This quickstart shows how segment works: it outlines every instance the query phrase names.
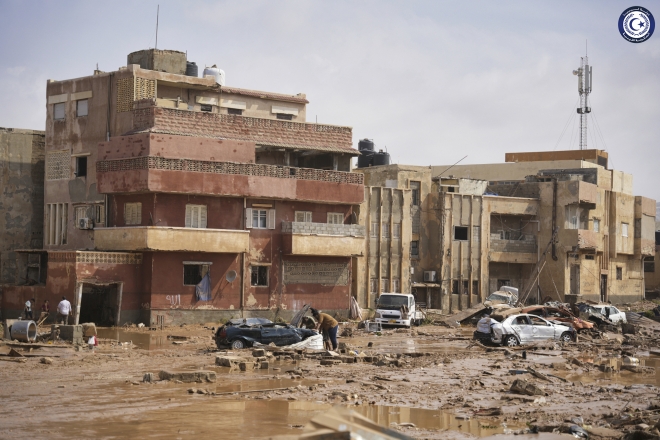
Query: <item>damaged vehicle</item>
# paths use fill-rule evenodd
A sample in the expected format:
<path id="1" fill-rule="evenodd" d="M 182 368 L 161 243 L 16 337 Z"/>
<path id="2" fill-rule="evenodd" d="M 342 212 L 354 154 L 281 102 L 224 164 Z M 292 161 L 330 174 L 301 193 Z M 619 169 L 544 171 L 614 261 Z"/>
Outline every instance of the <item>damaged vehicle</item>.
<path id="1" fill-rule="evenodd" d="M 522 313 L 534 315 L 542 317 L 545 319 L 553 322 L 570 324 L 576 331 L 589 330 L 595 327 L 594 323 L 583 320 L 575 316 L 567 310 L 561 308 L 555 307 L 537 305 L 528 307 L 522 309 Z"/>
<path id="2" fill-rule="evenodd" d="M 494 292 L 486 298 L 484 302 L 484 306 L 489 307 L 502 304 L 507 305 L 511 307 L 515 307 L 518 301 L 518 289 L 513 287 L 507 286 L 502 286 L 499 291 Z"/>
<path id="3" fill-rule="evenodd" d="M 276 323 L 264 318 L 247 318 L 230 320 L 216 331 L 215 336 L 216 345 L 220 348 L 225 348 L 230 345 L 232 349 L 240 349 L 248 347 L 252 347 L 255 343 L 266 345 L 273 343 L 277 346 L 284 346 L 294 344 L 302 341 L 312 336 L 320 334 L 315 330 L 300 328 L 290 324 L 280 323 Z"/>
<path id="4" fill-rule="evenodd" d="M 413 325 L 420 325 L 423 319 L 422 312 L 417 309 L 414 296 L 406 293 L 382 293 L 377 300 L 375 316 L 374 320 L 384 326 L 395 326 L 410 327 Z"/>
<path id="5" fill-rule="evenodd" d="M 576 330 L 570 326 L 562 324 L 554 323 L 538 316 L 529 314 L 515 314 L 505 318 L 502 322 L 492 325 L 492 343 L 501 344 L 507 346 L 514 346 L 549 340 L 554 340 L 564 342 L 568 342 L 575 341 L 577 336 Z"/>
<path id="6" fill-rule="evenodd" d="M 603 314 L 600 309 L 597 308 L 593 305 L 585 303 L 579 303 L 575 306 L 580 318 L 584 320 L 588 320 L 594 322 L 597 326 L 608 325 L 614 325 L 614 323 Z M 606 310 L 602 310 L 603 312 Z"/>

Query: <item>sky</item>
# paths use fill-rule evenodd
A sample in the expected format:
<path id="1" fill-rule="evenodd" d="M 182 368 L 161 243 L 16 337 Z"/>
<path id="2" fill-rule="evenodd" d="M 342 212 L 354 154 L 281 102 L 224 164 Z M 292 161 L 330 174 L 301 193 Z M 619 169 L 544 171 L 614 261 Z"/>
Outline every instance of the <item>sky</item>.
<path id="1" fill-rule="evenodd" d="M 0 95 L 7 98 L 0 108 L 0 127 L 44 129 L 46 79 L 67 79 L 91 75 L 97 64 L 100 70 L 110 71 L 126 64 L 127 53 L 155 46 L 156 10 L 160 4 L 158 48 L 185 51 L 201 68 L 216 64 L 226 72 L 226 85 L 282 93 L 306 93 L 309 100 L 307 120 L 353 127 L 353 142 L 366 137 L 373 139 L 379 149 L 387 150 L 395 163 L 419 165 L 452 164 L 467 155 L 462 164 L 503 162 L 506 152 L 578 149 L 577 77 L 572 74 L 587 50 L 593 73 L 592 112 L 588 121 L 588 147 L 608 150 L 611 168 L 634 174 L 634 194 L 660 199 L 660 29 L 645 43 L 634 44 L 622 39 L 617 26 L 618 16 L 628 7 L 638 5 L 622 1 L 372 1 L 368 0 L 342 1 L 162 1 L 0 1 Z M 639 2 L 660 19 L 660 0 Z"/>

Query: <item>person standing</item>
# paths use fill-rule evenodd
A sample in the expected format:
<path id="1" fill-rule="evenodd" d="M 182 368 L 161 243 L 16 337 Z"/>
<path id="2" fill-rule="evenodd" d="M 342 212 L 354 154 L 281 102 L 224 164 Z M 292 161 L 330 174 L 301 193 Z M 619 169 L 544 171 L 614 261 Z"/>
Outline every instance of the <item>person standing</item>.
<path id="1" fill-rule="evenodd" d="M 336 350 L 338 346 L 337 340 L 338 322 L 331 316 L 327 314 L 323 313 L 316 309 L 312 308 L 311 311 L 313 316 L 318 322 L 318 327 L 320 331 L 327 331 L 328 335 L 332 344 L 333 350 Z"/>
<path id="2" fill-rule="evenodd" d="M 26 319 L 33 320 L 33 313 L 32 308 L 35 302 L 36 302 L 34 298 L 29 299 L 31 300 L 26 301 L 24 310 L 25 318 Z"/>
<path id="3" fill-rule="evenodd" d="M 46 321 L 44 320 L 48 317 L 50 310 L 50 308 L 49 301 L 45 299 L 41 307 L 41 311 L 40 316 L 38 321 L 41 322 Z"/>
<path id="4" fill-rule="evenodd" d="M 71 312 L 71 303 L 67 300 L 65 296 L 63 296 L 57 307 L 58 316 L 57 314 L 57 323 L 61 323 L 67 325 L 68 325 L 68 318 Z"/>

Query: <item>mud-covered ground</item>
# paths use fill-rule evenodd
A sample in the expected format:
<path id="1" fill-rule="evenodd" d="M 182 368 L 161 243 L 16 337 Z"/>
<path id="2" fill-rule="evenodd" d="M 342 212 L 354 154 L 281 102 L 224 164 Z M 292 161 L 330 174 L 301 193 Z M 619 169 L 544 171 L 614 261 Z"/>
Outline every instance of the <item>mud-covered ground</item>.
<path id="1" fill-rule="evenodd" d="M 211 339 L 213 324 L 166 328 L 155 332 L 144 329 L 100 329 L 101 346 L 93 352 L 86 348 L 37 348 L 30 351 L 13 346 L 27 358 L 18 362 L 9 361 L 7 340 L 0 347 L 0 438 L 202 438 L 219 437 L 253 438 L 298 434 L 311 417 L 336 405 L 348 406 L 377 422 L 418 438 L 459 439 L 498 435 L 505 439 L 534 427 L 544 431 L 567 430 L 575 423 L 590 432 L 590 438 L 619 438 L 635 428 L 658 434 L 654 427 L 659 417 L 660 357 L 649 353 L 660 348 L 659 333 L 649 329 L 635 335 L 595 334 L 566 345 L 552 344 L 515 350 L 475 345 L 471 340 L 472 328 L 453 329 L 437 326 L 425 326 L 410 330 L 391 330 L 379 335 L 354 329 L 353 336 L 340 338 L 344 352 L 335 357 L 312 353 L 279 353 L 283 350 L 271 347 L 267 357 L 268 369 L 253 369 L 253 350 L 219 351 Z M 144 373 L 215 371 L 216 382 L 181 383 L 175 380 L 142 383 Z M 511 384 L 518 378 L 537 386 L 541 394 L 529 396 L 510 392 Z M 216 366 L 216 357 L 230 355 L 246 359 L 246 370 Z M 623 369 L 621 358 L 628 354 L 640 359 L 642 368 L 635 372 Z"/>

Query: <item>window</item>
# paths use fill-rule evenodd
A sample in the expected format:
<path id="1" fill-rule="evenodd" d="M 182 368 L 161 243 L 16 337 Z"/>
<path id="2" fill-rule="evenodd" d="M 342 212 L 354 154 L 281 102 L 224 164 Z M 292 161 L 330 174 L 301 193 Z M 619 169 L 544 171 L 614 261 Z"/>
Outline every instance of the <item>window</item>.
<path id="1" fill-rule="evenodd" d="M 200 110 L 203 112 L 212 112 L 212 105 L 208 104 L 201 104 L 200 106 Z"/>
<path id="2" fill-rule="evenodd" d="M 395 239 L 399 239 L 401 236 L 401 224 L 399 223 L 393 223 L 392 236 Z"/>
<path id="3" fill-rule="evenodd" d="M 268 287 L 268 266 L 251 266 L 251 286 Z"/>
<path id="4" fill-rule="evenodd" d="M 65 103 L 58 103 L 53 105 L 53 114 L 54 120 L 64 120 L 65 118 Z"/>
<path id="5" fill-rule="evenodd" d="M 246 208 L 246 228 L 265 229 L 275 229 L 275 209 L 266 209 Z"/>
<path id="6" fill-rule="evenodd" d="M 199 284 L 205 275 L 209 272 L 210 268 L 210 263 L 184 263 L 184 270 L 183 285 L 195 285 Z"/>
<path id="7" fill-rule="evenodd" d="M 68 203 L 54 203 L 46 205 L 45 220 L 47 232 L 45 239 L 46 244 L 51 245 L 62 245 L 67 244 L 68 212 Z"/>
<path id="8" fill-rule="evenodd" d="M 412 191 L 411 197 L 411 201 L 413 206 L 419 206 L 420 204 L 420 189 L 421 183 L 418 181 L 411 181 L 410 184 L 410 188 Z"/>
<path id="9" fill-rule="evenodd" d="M 452 294 L 459 294 L 459 281 L 457 280 L 453 280 L 452 283 Z"/>
<path id="10" fill-rule="evenodd" d="M 578 229 L 579 221 L 579 209 L 577 205 L 569 205 L 565 207 L 566 215 L 566 224 L 565 229 Z"/>
<path id="11" fill-rule="evenodd" d="M 389 283 L 387 278 L 381 278 L 381 287 L 380 292 L 389 292 L 388 287 L 389 289 Z"/>
<path id="12" fill-rule="evenodd" d="M 411 257 L 416 258 L 420 257 L 419 256 L 419 241 L 411 241 L 411 249 L 410 251 Z"/>
<path id="13" fill-rule="evenodd" d="M 618 280 L 622 280 L 622 267 L 616 267 L 616 279 Z"/>
<path id="14" fill-rule="evenodd" d="M 311 223 L 312 221 L 312 212 L 310 211 L 295 211 L 295 222 L 300 222 Z"/>
<path id="15" fill-rule="evenodd" d="M 454 240 L 467 241 L 468 239 L 468 227 L 455 226 L 454 229 Z"/>
<path id="16" fill-rule="evenodd" d="M 464 295 L 468 295 L 469 293 L 469 282 L 468 280 L 464 280 L 463 283 L 463 293 Z"/>
<path id="17" fill-rule="evenodd" d="M 655 271 L 655 264 L 654 257 L 646 257 L 644 260 L 644 272 L 649 273 L 654 273 Z"/>
<path id="18" fill-rule="evenodd" d="M 76 101 L 76 113 L 77 117 L 81 117 L 89 115 L 88 114 L 88 101 L 87 99 L 84 99 Z"/>
<path id="19" fill-rule="evenodd" d="M 207 228 L 207 207 L 204 205 L 199 205 L 187 204 L 185 214 L 185 228 Z"/>
<path id="20" fill-rule="evenodd" d="M 227 113 L 231 115 L 242 115 L 243 111 L 242 109 L 231 108 L 227 108 Z"/>
<path id="21" fill-rule="evenodd" d="M 277 119 L 284 120 L 291 120 L 293 119 L 293 115 L 291 114 L 277 113 L 276 116 Z"/>
<path id="22" fill-rule="evenodd" d="M 76 164 L 75 175 L 78 177 L 83 177 L 87 175 L 87 156 L 78 156 L 80 157 L 76 157 Z"/>
<path id="23" fill-rule="evenodd" d="M 584 254 L 584 259 L 587 260 L 595 260 L 595 255 L 591 254 L 586 254 L 585 256 Z"/>
<path id="24" fill-rule="evenodd" d="M 332 224 L 343 224 L 344 222 L 344 214 L 342 213 L 330 212 L 331 213 L 327 213 L 327 223 Z"/>
<path id="25" fill-rule="evenodd" d="M 100 204 L 94 206 L 94 221 L 96 226 L 101 226 L 105 227 L 105 206 Z"/>
<path id="26" fill-rule="evenodd" d="M 593 231 L 596 232 L 600 232 L 600 219 L 593 218 Z"/>
<path id="27" fill-rule="evenodd" d="M 125 225 L 139 225 L 142 223 L 141 214 L 141 202 L 135 203 L 125 203 L 124 208 L 124 221 Z"/>
<path id="28" fill-rule="evenodd" d="M 628 237 L 628 223 L 621 223 L 621 236 L 624 237 Z"/>
<path id="29" fill-rule="evenodd" d="M 377 293 L 378 289 L 378 282 L 377 278 L 371 278 L 370 281 L 370 292 L 373 293 Z"/>
<path id="30" fill-rule="evenodd" d="M 472 285 L 472 294 L 474 295 L 478 295 L 480 294 L 479 289 L 479 281 L 477 280 L 473 280 Z"/>
<path id="31" fill-rule="evenodd" d="M 384 222 L 382 226 L 382 238 L 387 239 L 389 238 L 389 222 Z"/>
<path id="32" fill-rule="evenodd" d="M 401 292 L 400 286 L 400 282 L 399 278 L 393 278 L 392 281 L 392 292 L 399 293 Z"/>
<path id="33" fill-rule="evenodd" d="M 370 236 L 373 238 L 378 238 L 378 236 L 379 222 L 371 222 L 371 227 Z"/>

